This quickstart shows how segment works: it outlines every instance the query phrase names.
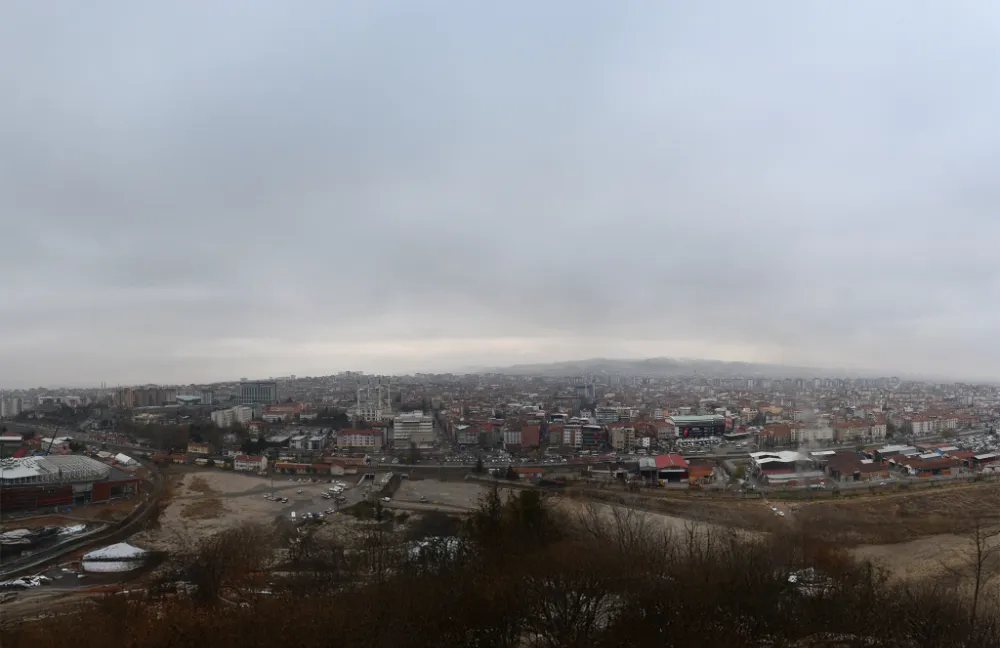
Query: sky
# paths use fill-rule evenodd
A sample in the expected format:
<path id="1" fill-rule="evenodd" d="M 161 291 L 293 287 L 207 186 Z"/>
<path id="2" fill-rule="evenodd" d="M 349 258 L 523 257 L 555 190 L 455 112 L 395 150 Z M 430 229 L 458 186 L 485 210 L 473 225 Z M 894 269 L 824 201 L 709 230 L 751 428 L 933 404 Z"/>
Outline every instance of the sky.
<path id="1" fill-rule="evenodd" d="M 1000 5 L 980 2 L 629 1 L 550 0 L 546 2 L 179 0 L 172 2 L 7 0 L 0 5 L 0 274 L 0 387 L 199 382 L 347 370 L 400 373 L 602 357 L 698 357 L 992 380 L 1000 362 L 997 242 L 1000 238 L 1000 83 Z"/>

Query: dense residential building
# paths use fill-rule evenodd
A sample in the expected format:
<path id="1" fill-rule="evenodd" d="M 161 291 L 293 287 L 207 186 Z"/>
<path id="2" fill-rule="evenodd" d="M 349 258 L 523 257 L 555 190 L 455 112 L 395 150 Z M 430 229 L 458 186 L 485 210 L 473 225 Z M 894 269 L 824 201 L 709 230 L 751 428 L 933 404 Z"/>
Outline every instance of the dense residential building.
<path id="1" fill-rule="evenodd" d="M 540 437 L 541 427 L 537 424 L 528 424 L 523 426 L 522 427 L 520 433 L 521 436 L 520 443 L 523 448 L 534 448 L 540 446 Z"/>
<path id="2" fill-rule="evenodd" d="M 789 425 L 792 444 L 814 444 L 819 445 L 831 443 L 834 439 L 834 429 L 828 426 L 815 426 L 798 423 Z"/>
<path id="3" fill-rule="evenodd" d="M 619 422 L 607 424 L 610 431 L 612 449 L 619 451 L 632 452 L 636 446 L 636 434 L 635 428 L 631 423 Z"/>
<path id="4" fill-rule="evenodd" d="M 575 424 L 565 424 L 562 429 L 561 445 L 573 448 L 579 448 L 582 444 L 582 425 L 577 423 Z"/>
<path id="5" fill-rule="evenodd" d="M 471 446 L 479 444 L 479 427 L 466 424 L 460 424 L 455 427 L 455 442 L 460 445 Z"/>
<path id="6" fill-rule="evenodd" d="M 326 443 L 326 436 L 321 434 L 300 434 L 292 437 L 289 441 L 289 446 L 291 449 L 307 451 L 315 451 L 322 450 Z"/>
<path id="7" fill-rule="evenodd" d="M 156 407 L 176 404 L 177 398 L 177 389 L 152 386 L 146 387 L 127 387 L 119 389 L 115 395 L 115 401 L 118 406 L 128 409 L 143 407 Z"/>
<path id="8" fill-rule="evenodd" d="M 235 423 L 241 425 L 246 425 L 252 420 L 253 412 L 252 408 L 245 406 L 234 406 L 234 407 L 212 412 L 210 416 L 213 423 L 220 427 L 228 427 Z"/>
<path id="9" fill-rule="evenodd" d="M 339 448 L 356 449 L 363 449 L 367 451 L 373 451 L 381 450 L 383 446 L 383 440 L 382 435 L 379 431 L 364 429 L 346 429 L 338 432 L 337 437 L 337 445 Z"/>

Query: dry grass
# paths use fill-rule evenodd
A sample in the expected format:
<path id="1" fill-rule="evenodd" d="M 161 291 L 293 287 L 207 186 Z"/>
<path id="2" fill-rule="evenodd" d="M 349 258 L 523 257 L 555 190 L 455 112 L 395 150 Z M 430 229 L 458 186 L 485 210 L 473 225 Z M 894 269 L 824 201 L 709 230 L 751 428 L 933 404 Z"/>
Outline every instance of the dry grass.
<path id="1" fill-rule="evenodd" d="M 930 489 L 912 493 L 899 492 L 892 495 L 817 502 L 794 507 L 794 518 L 804 531 L 847 545 L 902 543 L 933 536 L 965 533 L 977 516 L 990 521 L 1000 519 L 1000 485 L 991 483 L 959 488 Z"/>
<path id="2" fill-rule="evenodd" d="M 894 544 L 930 537 L 964 533 L 976 517 L 1000 522 L 1000 484 L 989 483 L 924 489 L 913 491 L 901 490 L 888 494 L 871 495 L 867 493 L 812 501 L 785 501 L 779 503 L 788 517 L 776 518 L 764 500 L 722 497 L 688 493 L 627 493 L 622 490 L 567 491 L 566 495 L 612 503 L 621 502 L 628 506 L 682 519 L 753 531 L 770 532 L 792 525 L 801 532 L 846 546 Z"/>
<path id="3" fill-rule="evenodd" d="M 188 490 L 204 494 L 212 494 L 216 492 L 208 482 L 206 479 L 200 476 L 195 476 L 190 479 L 187 486 Z"/>
<path id="4" fill-rule="evenodd" d="M 190 503 L 185 506 L 181 514 L 181 518 L 192 520 L 202 520 L 213 519 L 219 516 L 225 512 L 225 508 L 222 502 L 217 498 L 212 497 L 198 500 Z"/>
<path id="5" fill-rule="evenodd" d="M 654 513 L 704 523 L 753 531 L 772 531 L 783 527 L 766 505 L 759 499 L 734 499 L 705 496 L 686 493 L 673 496 L 630 494 L 618 489 L 618 491 L 591 491 L 584 493 L 567 491 L 566 495 L 599 501 L 610 504 L 624 503 L 628 506 Z"/>

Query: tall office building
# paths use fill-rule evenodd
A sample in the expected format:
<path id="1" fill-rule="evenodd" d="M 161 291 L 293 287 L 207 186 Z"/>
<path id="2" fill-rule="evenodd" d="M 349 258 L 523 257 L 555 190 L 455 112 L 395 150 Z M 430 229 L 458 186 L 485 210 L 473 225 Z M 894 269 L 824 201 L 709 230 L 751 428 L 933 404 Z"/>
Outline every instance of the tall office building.
<path id="1" fill-rule="evenodd" d="M 410 412 L 401 414 L 394 419 L 393 432 L 393 439 L 397 448 L 404 448 L 409 445 L 428 446 L 434 443 L 436 439 L 432 416 L 421 412 Z"/>
<path id="2" fill-rule="evenodd" d="M 264 405 L 273 404 L 278 402 L 278 389 L 276 381 L 249 381 L 242 379 L 240 383 L 240 391 L 239 402 L 243 405 L 248 405 L 259 404 Z"/>

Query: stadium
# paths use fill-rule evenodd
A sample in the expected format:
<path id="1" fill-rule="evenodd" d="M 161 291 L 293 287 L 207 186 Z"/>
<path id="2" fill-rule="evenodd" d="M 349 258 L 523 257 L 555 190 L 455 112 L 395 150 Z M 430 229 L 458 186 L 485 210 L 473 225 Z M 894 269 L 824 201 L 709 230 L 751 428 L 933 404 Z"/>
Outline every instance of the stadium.
<path id="1" fill-rule="evenodd" d="M 85 456 L 75 455 L 51 456 L 15 458 L 0 460 L 0 511 L 5 512 L 32 510 L 49 507 L 64 507 L 103 502 L 137 493 L 140 478 Z"/>

